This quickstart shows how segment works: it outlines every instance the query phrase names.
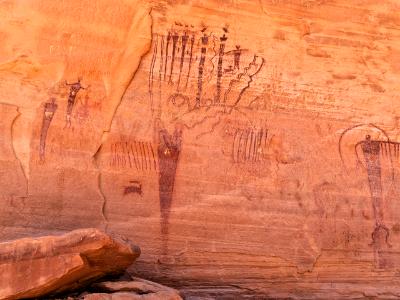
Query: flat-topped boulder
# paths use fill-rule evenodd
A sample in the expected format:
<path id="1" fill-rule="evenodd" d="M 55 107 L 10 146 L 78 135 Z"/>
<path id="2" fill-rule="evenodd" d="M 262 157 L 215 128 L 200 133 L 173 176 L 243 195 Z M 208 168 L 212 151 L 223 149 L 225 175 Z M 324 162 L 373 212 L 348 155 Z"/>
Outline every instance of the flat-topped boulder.
<path id="1" fill-rule="evenodd" d="M 132 277 L 132 280 L 118 281 L 108 281 L 96 283 L 91 286 L 91 289 L 98 291 L 99 293 L 88 294 L 82 299 L 89 300 L 111 299 L 113 300 L 120 299 L 126 299 L 155 300 L 159 299 L 166 300 L 180 300 L 182 299 L 178 290 L 144 279 L 136 277 Z"/>
<path id="2" fill-rule="evenodd" d="M 36 238 L 25 238 L 8 242 L 0 243 L 0 299 L 10 299 L 33 298 L 64 292 L 82 287 L 94 281 L 107 275 L 117 275 L 124 272 L 140 255 L 140 247 L 133 245 L 130 241 L 109 235 L 97 229 L 80 229 L 58 236 L 47 236 Z"/>
<path id="3" fill-rule="evenodd" d="M 74 299 L 93 300 L 182 300 L 179 291 L 175 289 L 150 281 L 140 278 L 132 277 L 131 280 L 107 281 L 95 283 L 87 289 L 92 293 L 85 292 Z"/>

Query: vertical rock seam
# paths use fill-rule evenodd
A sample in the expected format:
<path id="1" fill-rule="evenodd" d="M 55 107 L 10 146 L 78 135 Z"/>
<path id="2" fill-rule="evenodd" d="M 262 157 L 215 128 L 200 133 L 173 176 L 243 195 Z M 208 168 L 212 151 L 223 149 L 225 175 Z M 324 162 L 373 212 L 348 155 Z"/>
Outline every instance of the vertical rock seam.
<path id="1" fill-rule="evenodd" d="M 115 85 L 111 85 L 112 90 L 108 98 L 110 113 L 105 119 L 105 126 L 101 138 L 100 144 L 93 156 L 92 156 L 94 165 L 98 171 L 98 184 L 99 192 L 102 196 L 103 200 L 101 211 L 103 217 L 105 221 L 105 231 L 107 232 L 109 221 L 107 214 L 107 199 L 102 189 L 102 173 L 98 161 L 101 149 L 106 137 L 109 132 L 117 110 L 125 93 L 139 68 L 142 60 L 150 51 L 152 42 L 153 20 L 151 13 L 151 9 L 149 9 L 148 13 L 134 18 L 130 27 L 127 39 L 126 48 L 116 68 L 116 78 L 114 82 Z M 142 31 L 148 30 L 147 34 L 148 38 L 144 44 L 138 49 L 137 48 L 134 41 L 138 31 Z M 118 69 L 129 63 L 129 61 L 133 61 L 133 67 L 130 71 L 119 74 Z M 146 32 L 143 32 L 142 36 L 146 36 Z M 109 110 L 104 110 L 108 113 Z M 133 44 L 135 46 L 129 46 Z"/>

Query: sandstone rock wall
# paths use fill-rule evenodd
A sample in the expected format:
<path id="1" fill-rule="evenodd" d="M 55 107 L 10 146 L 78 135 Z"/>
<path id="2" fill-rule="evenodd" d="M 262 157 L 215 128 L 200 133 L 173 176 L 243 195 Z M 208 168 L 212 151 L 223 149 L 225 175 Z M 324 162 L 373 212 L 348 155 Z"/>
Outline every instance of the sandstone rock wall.
<path id="1" fill-rule="evenodd" d="M 383 298 L 399 296 L 398 279 L 400 239 L 399 206 L 399 106 L 396 101 L 398 92 L 399 58 L 398 30 L 400 26 L 397 1 L 296 0 L 222 1 L 38 1 L 5 1 L 1 3 L 0 87 L 2 91 L 0 160 L 1 226 L 0 236 L 3 240 L 35 233 L 94 226 L 129 236 L 141 245 L 142 255 L 134 271 L 183 289 L 187 295 L 245 294 L 277 297 L 332 298 L 377 296 Z"/>

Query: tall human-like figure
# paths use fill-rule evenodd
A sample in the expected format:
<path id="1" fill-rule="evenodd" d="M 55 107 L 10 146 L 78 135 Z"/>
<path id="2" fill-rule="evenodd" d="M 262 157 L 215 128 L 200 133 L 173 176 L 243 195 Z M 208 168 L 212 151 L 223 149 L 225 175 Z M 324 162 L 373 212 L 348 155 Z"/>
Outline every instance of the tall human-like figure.
<path id="1" fill-rule="evenodd" d="M 226 52 L 227 56 L 229 54 L 233 54 L 234 61 L 234 65 L 232 71 L 241 69 L 240 68 L 240 61 L 242 52 L 247 50 L 242 49 L 240 45 L 236 45 L 234 50 L 233 50 Z"/>
<path id="2" fill-rule="evenodd" d="M 364 159 L 365 166 L 367 171 L 369 188 L 371 196 L 373 210 L 375 222 L 375 227 L 372 233 L 372 245 L 374 248 L 374 252 L 376 264 L 379 267 L 383 265 L 381 257 L 381 251 L 386 246 L 390 247 L 389 240 L 390 232 L 384 221 L 384 217 L 383 200 L 384 200 L 382 184 L 382 177 L 381 156 L 388 156 L 391 162 L 393 157 L 399 157 L 399 143 L 388 140 L 373 140 L 370 135 L 366 135 L 365 139 L 356 144 L 355 149 L 359 163 L 360 161 L 359 151 L 361 149 Z M 393 180 L 393 170 L 391 170 L 391 175 Z"/>
<path id="3" fill-rule="evenodd" d="M 81 89 L 86 89 L 81 84 L 81 79 L 79 78 L 77 82 L 73 83 L 70 83 L 66 82 L 66 85 L 71 87 L 70 88 L 68 100 L 66 118 L 66 126 L 69 127 L 71 126 L 71 121 L 72 111 L 75 103 L 76 97 L 78 93 Z"/>
<path id="4" fill-rule="evenodd" d="M 225 34 L 222 34 L 224 35 L 220 37 L 220 41 L 219 56 L 218 60 L 217 77 L 216 90 L 215 101 L 214 99 L 215 104 L 219 104 L 220 103 L 221 89 L 221 83 L 223 71 L 222 69 L 224 53 L 225 49 L 225 45 L 228 38 L 227 38 Z"/>
<path id="5" fill-rule="evenodd" d="M 177 91 L 179 91 L 179 89 L 181 78 L 183 68 L 185 59 L 185 55 L 186 47 L 188 42 L 189 36 L 188 36 L 186 31 L 185 30 L 184 35 L 181 36 L 182 45 L 180 63 L 179 72 L 179 76 L 177 86 Z"/>
<path id="6" fill-rule="evenodd" d="M 182 136 L 182 132 L 178 130 L 175 130 L 174 134 L 169 134 L 166 129 L 161 129 L 159 132 L 158 159 L 159 167 L 159 196 L 161 220 L 160 219 L 161 232 L 164 242 L 164 251 L 167 252 L 167 248 L 166 239 L 168 235 L 169 218 L 173 195 L 176 173 L 179 157 L 181 150 Z"/>
<path id="7" fill-rule="evenodd" d="M 202 46 L 201 49 L 201 53 L 198 70 L 198 86 L 195 105 L 196 107 L 200 107 L 202 94 L 203 80 L 204 67 L 207 50 L 208 40 L 209 40 L 208 36 L 204 33 L 202 39 L 201 37 L 201 42 Z"/>
<path id="8" fill-rule="evenodd" d="M 39 157 L 42 162 L 45 160 L 45 153 L 46 141 L 48 130 L 53 118 L 58 106 L 55 102 L 56 98 L 50 98 L 51 102 L 49 102 L 45 103 L 43 115 L 42 127 L 41 129 L 40 140 L 39 153 Z"/>

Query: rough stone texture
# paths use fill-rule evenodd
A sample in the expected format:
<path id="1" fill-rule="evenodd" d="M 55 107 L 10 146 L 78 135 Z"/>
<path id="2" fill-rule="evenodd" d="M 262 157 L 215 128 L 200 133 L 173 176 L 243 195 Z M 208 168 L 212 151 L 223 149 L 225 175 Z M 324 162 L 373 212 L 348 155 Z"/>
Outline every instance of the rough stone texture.
<path id="1" fill-rule="evenodd" d="M 132 281 L 101 282 L 93 284 L 90 288 L 103 293 L 94 293 L 85 295 L 83 299 L 91 300 L 102 299 L 124 299 L 161 300 L 181 300 L 181 298 L 178 291 L 174 289 L 143 279 L 134 277 Z"/>
<path id="2" fill-rule="evenodd" d="M 49 236 L 37 238 L 26 238 L 8 242 L 0 243 L 0 299 L 10 299 L 33 298 L 75 289 L 107 275 L 116 275 L 124 272 L 126 268 L 130 266 L 140 254 L 140 249 L 129 242 L 113 238 L 96 229 L 83 229 L 74 231 L 61 236 Z"/>
<path id="3" fill-rule="evenodd" d="M 169 291 L 173 292 L 178 293 L 178 291 L 168 287 L 150 281 L 135 277 L 134 276 L 132 281 L 124 281 L 106 282 L 96 283 L 92 286 L 97 290 L 100 290 L 108 292 L 127 291 L 132 291 L 143 294 L 146 293 L 164 291 Z"/>
<path id="4" fill-rule="evenodd" d="M 103 293 L 97 293 L 89 294 L 83 297 L 83 300 L 182 300 L 182 298 L 176 294 L 171 292 L 165 291 L 161 291 L 155 293 L 140 295 L 134 293 L 124 292 L 118 292 L 109 294 Z"/>
<path id="5" fill-rule="evenodd" d="M 132 272 L 180 288 L 190 297 L 222 296 L 233 297 L 256 296 L 337 299 L 371 297 L 387 299 L 400 296 L 398 273 L 400 264 L 399 178 L 400 107 L 397 102 L 400 63 L 398 1 L 321 0 L 151 1 L 61 1 L 43 0 L 39 1 L 2 1 L 0 5 L 0 47 L 1 131 L 0 144 L 1 238 L 5 239 L 53 230 L 92 226 L 104 227 L 139 241 L 144 253 Z M 80 76 L 83 89 L 65 83 L 77 83 Z"/>

